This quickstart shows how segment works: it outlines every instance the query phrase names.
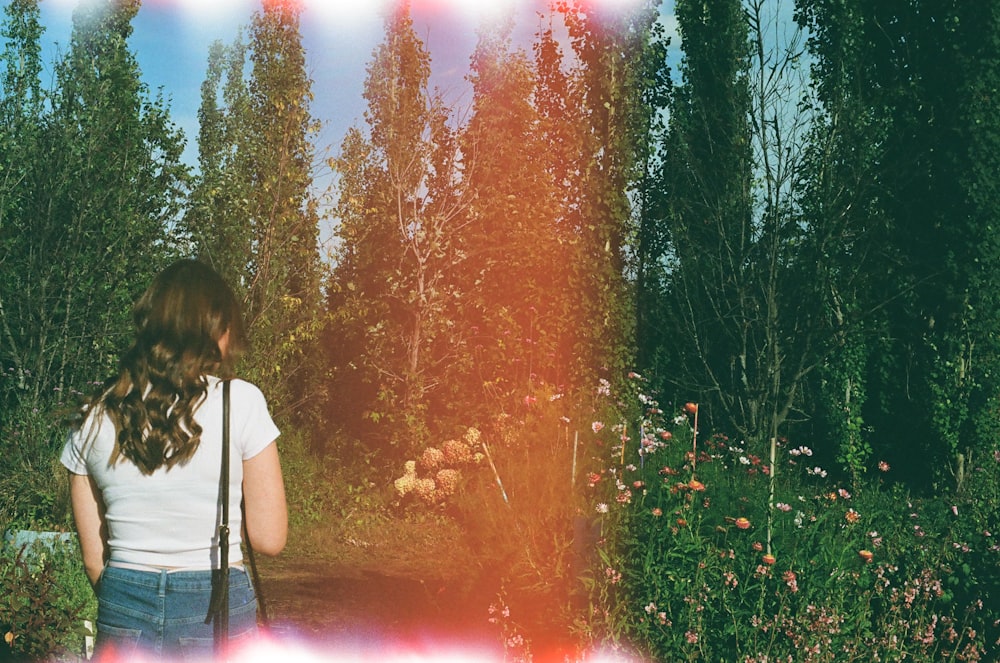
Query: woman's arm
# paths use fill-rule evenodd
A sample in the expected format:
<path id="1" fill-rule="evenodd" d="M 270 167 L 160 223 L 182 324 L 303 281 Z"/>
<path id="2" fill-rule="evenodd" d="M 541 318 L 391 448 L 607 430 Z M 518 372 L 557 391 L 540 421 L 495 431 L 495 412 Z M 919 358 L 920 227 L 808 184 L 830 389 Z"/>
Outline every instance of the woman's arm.
<path id="1" fill-rule="evenodd" d="M 84 475 L 70 473 L 70 492 L 74 518 L 83 557 L 85 572 L 95 590 L 108 558 L 107 533 L 104 506 L 100 491 L 91 477 Z"/>
<path id="2" fill-rule="evenodd" d="M 245 513 L 245 526 L 247 535 L 254 551 L 267 555 L 277 555 L 284 548 L 287 538 L 288 517 L 284 487 L 277 447 L 272 441 L 263 451 L 251 458 L 243 461 L 243 490 Z"/>

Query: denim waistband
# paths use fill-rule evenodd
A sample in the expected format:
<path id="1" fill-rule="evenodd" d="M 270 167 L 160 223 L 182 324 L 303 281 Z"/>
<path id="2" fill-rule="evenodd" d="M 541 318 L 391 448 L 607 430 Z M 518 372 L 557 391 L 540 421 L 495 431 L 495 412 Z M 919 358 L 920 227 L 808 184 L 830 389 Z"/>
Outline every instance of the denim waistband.
<path id="1" fill-rule="evenodd" d="M 119 583 L 162 593 L 170 589 L 185 592 L 211 591 L 213 585 L 213 578 L 217 573 L 210 570 L 172 570 L 161 569 L 151 571 L 139 570 L 108 565 L 101 576 L 101 585 Z M 230 588 L 243 588 L 252 586 L 248 573 L 243 568 L 232 568 L 229 577 Z"/>

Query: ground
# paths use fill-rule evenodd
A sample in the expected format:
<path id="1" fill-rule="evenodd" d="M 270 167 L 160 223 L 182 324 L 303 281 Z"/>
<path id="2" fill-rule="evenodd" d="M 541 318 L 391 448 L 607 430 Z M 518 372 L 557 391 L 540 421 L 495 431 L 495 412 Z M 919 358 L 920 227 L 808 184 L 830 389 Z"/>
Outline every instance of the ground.
<path id="1" fill-rule="evenodd" d="M 288 550 L 277 558 L 258 558 L 261 592 L 277 638 L 303 639 L 320 650 L 331 651 L 348 647 L 365 649 L 474 647 L 503 654 L 497 627 L 489 622 L 489 606 L 496 597 L 489 589 L 491 574 L 478 566 L 457 529 L 445 522 L 432 520 L 424 522 L 400 519 L 369 528 L 365 534 L 324 536 L 322 531 L 314 531 L 307 541 L 291 541 Z"/>

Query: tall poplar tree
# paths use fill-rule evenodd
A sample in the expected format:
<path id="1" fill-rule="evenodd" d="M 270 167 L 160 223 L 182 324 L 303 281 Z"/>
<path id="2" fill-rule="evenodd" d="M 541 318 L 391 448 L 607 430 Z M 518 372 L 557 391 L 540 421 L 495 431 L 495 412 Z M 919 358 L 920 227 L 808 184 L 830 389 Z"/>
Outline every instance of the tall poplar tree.
<path id="1" fill-rule="evenodd" d="M 201 104 L 199 110 L 199 173 L 185 217 L 184 226 L 192 243 L 192 248 L 201 258 L 215 267 L 234 288 L 242 300 L 246 300 L 248 259 L 252 249 L 252 227 L 249 210 L 252 181 L 244 176 L 248 169 L 246 151 L 240 148 L 249 138 L 245 119 L 249 115 L 247 86 L 243 76 L 246 65 L 246 46 L 240 37 L 229 46 L 224 46 L 219 40 L 210 45 L 206 78 L 201 87 Z"/>
<path id="2" fill-rule="evenodd" d="M 875 303 L 877 329 L 871 343 L 878 351 L 867 365 L 865 424 L 873 429 L 872 444 L 918 484 L 927 485 L 927 479 L 962 485 L 968 461 L 995 449 L 997 376 L 998 272 L 1000 254 L 995 227 L 998 123 L 992 100 L 1000 65 L 995 50 L 1000 23 L 994 6 L 933 0 L 864 3 L 832 1 L 801 3 L 800 18 L 815 27 L 814 49 L 821 64 L 816 81 L 826 89 L 839 89 L 855 110 L 845 118 L 860 139 L 844 145 L 840 152 L 845 163 L 859 153 L 870 162 L 868 180 L 878 185 L 872 196 L 871 250 L 879 259 L 862 272 L 871 292 L 882 293 L 885 301 Z"/>
<path id="3" fill-rule="evenodd" d="M 802 101 L 808 90 L 807 71 L 802 67 L 803 37 L 782 11 L 792 5 L 758 0 L 714 3 L 678 2 L 677 15 L 683 39 L 682 81 L 673 98 L 663 173 L 670 244 L 664 256 L 666 293 L 663 319 L 673 335 L 673 345 L 665 347 L 667 374 L 678 388 L 678 396 L 699 399 L 701 420 L 712 427 L 734 432 L 763 457 L 801 409 L 807 379 L 825 360 L 832 334 L 826 305 L 830 260 L 825 249 L 804 257 L 804 246 L 834 244 L 837 230 L 825 220 L 804 215 L 798 189 L 808 169 L 805 160 L 813 118 L 811 107 Z"/>
<path id="4" fill-rule="evenodd" d="M 249 375 L 267 389 L 279 413 L 308 419 L 322 401 L 319 363 L 315 361 L 320 328 L 321 267 L 319 258 L 317 201 L 311 187 L 316 123 L 310 114 L 311 83 L 306 71 L 300 31 L 300 4 L 291 0 L 266 0 L 251 22 L 248 45 L 238 42 L 226 50 L 216 44 L 210 55 L 208 74 L 202 91 L 200 160 L 203 171 L 185 222 L 199 255 L 229 277 L 243 295 L 250 339 L 254 349 L 245 368 Z"/>
<path id="5" fill-rule="evenodd" d="M 578 99 L 583 114 L 580 160 L 576 163 L 578 192 L 578 230 L 581 242 L 581 261 L 573 265 L 575 286 L 586 295 L 583 311 L 588 332 L 577 350 L 579 375 L 589 384 L 597 371 L 609 371 L 616 376 L 633 366 L 635 335 L 633 293 L 628 282 L 629 261 L 628 248 L 639 222 L 632 198 L 645 169 L 651 119 L 657 112 L 644 96 L 651 83 L 646 77 L 650 42 L 658 16 L 658 1 L 645 1 L 621 7 L 585 0 L 559 3 L 579 66 L 577 71 Z"/>
<path id="6" fill-rule="evenodd" d="M 681 1 L 675 7 L 685 55 L 680 66 L 682 80 L 672 99 L 669 133 L 665 147 L 664 186 L 669 202 L 670 249 L 666 255 L 670 275 L 665 323 L 669 324 L 674 344 L 663 349 L 669 355 L 669 373 L 682 397 L 698 399 L 705 406 L 699 411 L 704 421 L 723 429 L 730 425 L 757 433 L 757 413 L 741 413 L 751 421 L 733 421 L 724 411 L 716 413 L 709 399 L 726 409 L 721 402 L 724 398 L 735 399 L 735 406 L 741 404 L 753 358 L 747 347 L 756 311 L 747 319 L 748 295 L 754 294 L 752 266 L 752 184 L 753 172 L 749 122 L 750 92 L 747 74 L 750 55 L 748 25 L 740 0 L 705 3 Z"/>
<path id="7" fill-rule="evenodd" d="M 343 176 L 339 187 L 340 245 L 330 290 L 330 302 L 335 320 L 332 333 L 361 343 L 355 361 L 358 376 L 373 398 L 360 409 L 368 421 L 382 423 L 378 437 L 383 449 L 420 450 L 428 432 L 428 410 L 442 362 L 448 361 L 456 341 L 447 312 L 447 301 L 455 295 L 446 274 L 462 259 L 455 243 L 455 227 L 464 223 L 466 202 L 454 185 L 457 179 L 454 131 L 448 126 L 448 110 L 428 89 L 431 56 L 414 32 L 408 2 L 395 6 L 386 20 L 386 39 L 374 52 L 365 83 L 367 136 L 358 129 L 350 131 L 334 167 Z M 337 376 L 335 383 L 347 385 Z"/>
<path id="8" fill-rule="evenodd" d="M 502 22 L 493 27 L 483 27 L 471 59 L 472 113 L 462 136 L 462 154 L 467 167 L 462 185 L 474 193 L 467 227 L 461 238 L 466 258 L 459 273 L 463 294 L 461 322 L 469 334 L 465 374 L 472 377 L 472 383 L 464 382 L 466 409 L 488 406 L 494 412 L 509 408 L 511 399 L 520 400 L 542 384 L 562 386 L 566 377 L 575 329 L 572 316 L 573 302 L 568 283 L 569 266 L 575 262 L 569 232 L 565 229 L 562 195 L 554 180 L 549 147 L 536 104 L 535 65 L 524 50 L 514 50 L 511 44 L 512 22 Z"/>
<path id="9" fill-rule="evenodd" d="M 22 248 L 30 239 L 29 219 L 24 211 L 31 199 L 28 189 L 40 161 L 40 134 L 45 118 L 43 92 L 40 85 L 40 37 L 42 33 L 37 0 L 18 0 L 5 6 L 2 33 L 6 46 L 2 56 L 3 74 L 0 92 L 0 175 L 0 369 L 5 377 L 0 380 L 0 411 L 9 413 L 15 409 L 19 394 L 26 392 L 32 382 L 30 372 L 37 369 L 26 353 L 23 329 L 31 324 L 20 316 L 29 309 L 29 301 L 22 300 L 20 292 L 28 265 Z"/>

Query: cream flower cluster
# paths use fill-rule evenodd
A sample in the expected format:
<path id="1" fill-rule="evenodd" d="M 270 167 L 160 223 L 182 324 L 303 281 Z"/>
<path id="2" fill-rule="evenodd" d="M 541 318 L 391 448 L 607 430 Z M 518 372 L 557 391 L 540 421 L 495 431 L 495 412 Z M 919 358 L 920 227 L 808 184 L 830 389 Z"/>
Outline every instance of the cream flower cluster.
<path id="1" fill-rule="evenodd" d="M 403 475 L 394 481 L 394 486 L 398 495 L 402 498 L 412 494 L 421 501 L 430 505 L 441 504 L 455 493 L 461 481 L 461 467 L 472 464 L 479 464 L 485 457 L 479 449 L 481 434 L 477 428 L 469 427 L 460 439 L 448 439 L 438 447 L 427 447 L 418 459 L 405 461 Z"/>

